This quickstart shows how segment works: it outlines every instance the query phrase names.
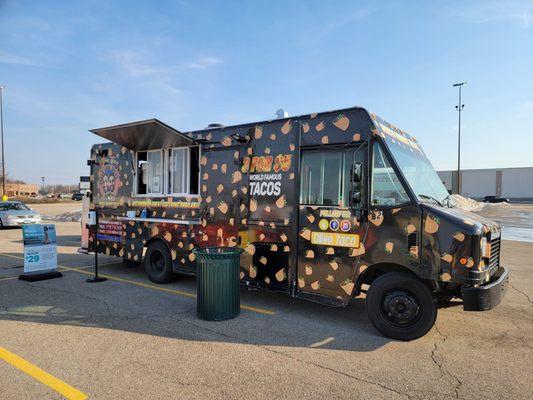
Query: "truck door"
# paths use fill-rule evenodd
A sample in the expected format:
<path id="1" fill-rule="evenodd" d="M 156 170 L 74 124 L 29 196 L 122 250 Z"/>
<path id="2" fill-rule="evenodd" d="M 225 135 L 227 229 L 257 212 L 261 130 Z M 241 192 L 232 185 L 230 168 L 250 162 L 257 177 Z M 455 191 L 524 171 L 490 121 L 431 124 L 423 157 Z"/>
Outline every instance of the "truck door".
<path id="1" fill-rule="evenodd" d="M 365 143 L 353 147 L 323 146 L 315 149 L 301 150 L 300 177 L 298 260 L 297 282 L 300 293 L 314 294 L 334 298 L 341 302 L 351 296 L 354 286 L 354 275 L 360 255 L 364 253 L 364 234 L 367 221 L 364 214 L 367 180 L 367 147 Z"/>

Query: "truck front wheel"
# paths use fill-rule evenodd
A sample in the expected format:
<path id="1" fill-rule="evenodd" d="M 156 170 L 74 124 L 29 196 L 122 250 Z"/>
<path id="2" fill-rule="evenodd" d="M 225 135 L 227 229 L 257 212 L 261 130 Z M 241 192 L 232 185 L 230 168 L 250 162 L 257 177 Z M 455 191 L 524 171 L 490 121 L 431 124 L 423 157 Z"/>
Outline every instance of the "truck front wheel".
<path id="1" fill-rule="evenodd" d="M 144 266 L 146 274 L 152 282 L 159 283 L 168 283 L 172 281 L 174 277 L 172 266 L 172 258 L 167 246 L 162 241 L 155 241 L 149 245 L 144 257 Z"/>
<path id="2" fill-rule="evenodd" d="M 420 280 L 406 272 L 391 272 L 380 276 L 371 284 L 366 300 L 367 311 L 369 318 L 376 329 L 389 338 L 407 341 L 416 339 L 426 334 L 434 325 L 437 315 L 437 303 L 430 289 Z"/>

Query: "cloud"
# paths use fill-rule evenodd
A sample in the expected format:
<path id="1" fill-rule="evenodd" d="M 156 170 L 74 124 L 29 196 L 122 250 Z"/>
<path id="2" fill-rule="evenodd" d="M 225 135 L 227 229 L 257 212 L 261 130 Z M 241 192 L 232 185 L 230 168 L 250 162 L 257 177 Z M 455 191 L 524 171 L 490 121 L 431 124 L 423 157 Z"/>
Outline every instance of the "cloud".
<path id="1" fill-rule="evenodd" d="M 2 51 L 0 51 L 0 64 L 26 65 L 27 66 L 39 66 L 39 64 L 27 58 L 21 57 L 14 54 Z"/>
<path id="2" fill-rule="evenodd" d="M 157 67 L 145 62 L 148 56 L 138 51 L 121 50 L 111 53 L 111 59 L 130 76 L 134 77 L 138 77 L 156 75 L 166 73 L 167 69 L 163 67 Z"/>
<path id="3" fill-rule="evenodd" d="M 108 61 L 110 60 L 117 65 L 119 69 L 126 73 L 128 77 L 145 83 L 149 83 L 152 88 L 156 87 L 168 93 L 177 94 L 181 92 L 173 83 L 181 72 L 188 70 L 205 70 L 223 63 L 223 59 L 212 56 L 201 56 L 191 61 L 179 61 L 171 63 L 159 64 L 149 52 L 141 50 L 118 50 L 105 57 Z"/>
<path id="4" fill-rule="evenodd" d="M 180 62 L 164 65 L 159 65 L 155 63 L 151 63 L 146 61 L 152 59 L 150 55 L 143 51 L 120 50 L 112 53 L 111 58 L 113 60 L 132 77 L 151 76 L 159 75 L 160 76 L 168 76 L 184 69 L 206 69 L 223 63 L 223 60 L 217 57 L 209 56 L 202 56 L 190 61 Z"/>
<path id="5" fill-rule="evenodd" d="M 502 22 L 515 22 L 519 23 L 525 28 L 529 28 L 533 20 L 533 6 L 532 2 L 528 0 L 522 1 L 487 1 L 476 3 L 462 4 L 450 11 L 451 15 L 456 18 L 467 22 L 480 24 Z"/>
<path id="6" fill-rule="evenodd" d="M 192 62 L 186 63 L 185 64 L 186 67 L 193 69 L 206 69 L 206 68 L 221 64 L 223 63 L 223 60 L 219 58 L 215 57 L 199 57 L 198 59 Z"/>

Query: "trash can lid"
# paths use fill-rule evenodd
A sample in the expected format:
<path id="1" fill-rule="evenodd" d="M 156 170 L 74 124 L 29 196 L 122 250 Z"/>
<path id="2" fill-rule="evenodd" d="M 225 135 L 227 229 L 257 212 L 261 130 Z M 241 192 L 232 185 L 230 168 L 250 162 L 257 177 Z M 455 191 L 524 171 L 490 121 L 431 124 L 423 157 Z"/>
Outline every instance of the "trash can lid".
<path id="1" fill-rule="evenodd" d="M 219 246 L 221 247 L 216 247 L 194 248 L 193 253 L 201 257 L 216 258 L 223 258 L 235 256 L 239 255 L 243 252 L 243 248 L 238 247 Z"/>

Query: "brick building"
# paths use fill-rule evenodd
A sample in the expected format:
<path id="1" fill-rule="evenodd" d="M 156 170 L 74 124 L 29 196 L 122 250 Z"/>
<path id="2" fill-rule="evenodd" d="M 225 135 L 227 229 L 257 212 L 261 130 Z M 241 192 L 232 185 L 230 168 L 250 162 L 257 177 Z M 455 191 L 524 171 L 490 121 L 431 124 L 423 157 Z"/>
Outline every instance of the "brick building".
<path id="1" fill-rule="evenodd" d="M 6 193 L 8 197 L 26 196 L 30 196 L 38 194 L 38 185 L 34 184 L 10 183 L 6 183 Z M 3 194 L 3 188 L 0 182 L 0 196 L 4 195 Z"/>

